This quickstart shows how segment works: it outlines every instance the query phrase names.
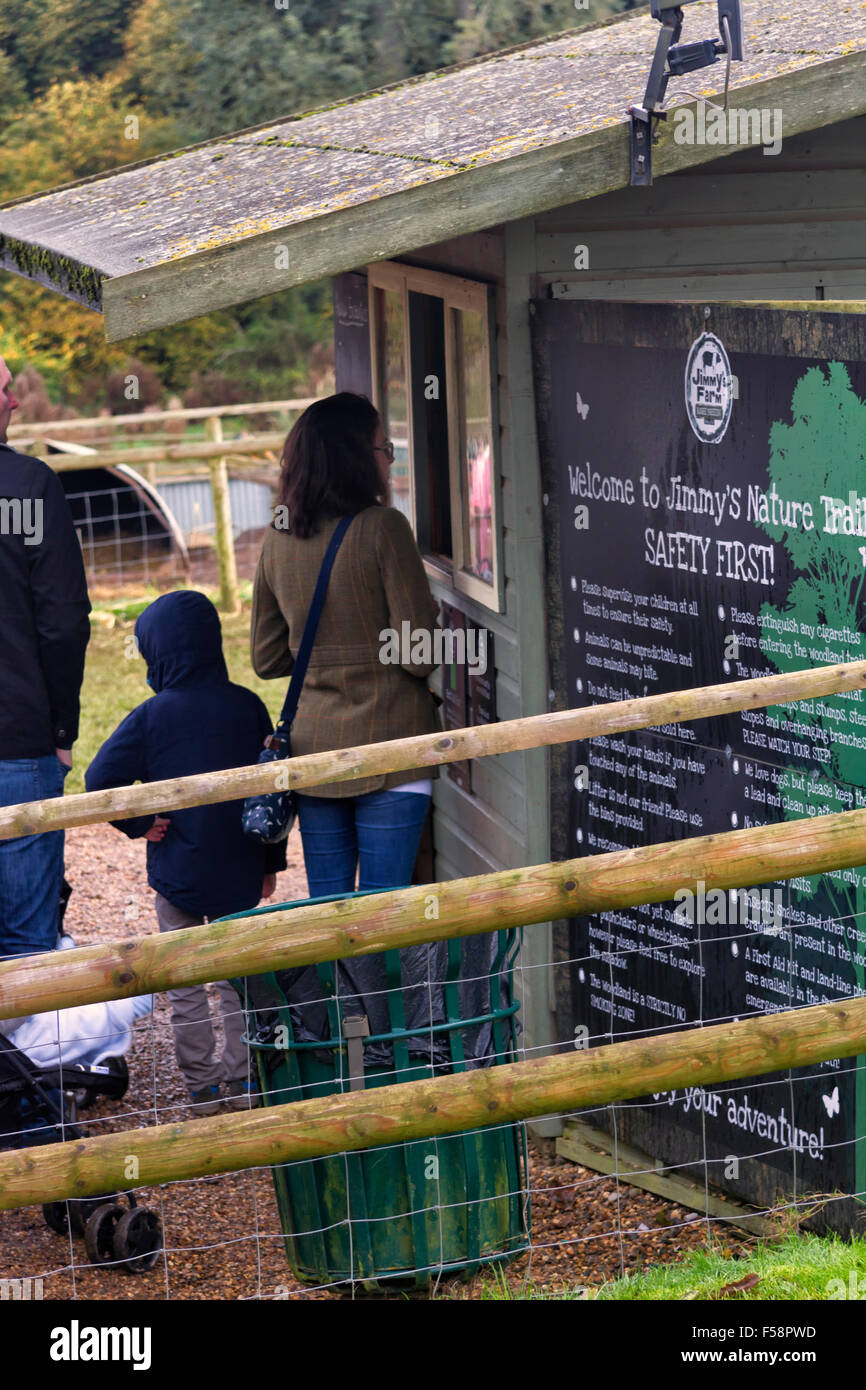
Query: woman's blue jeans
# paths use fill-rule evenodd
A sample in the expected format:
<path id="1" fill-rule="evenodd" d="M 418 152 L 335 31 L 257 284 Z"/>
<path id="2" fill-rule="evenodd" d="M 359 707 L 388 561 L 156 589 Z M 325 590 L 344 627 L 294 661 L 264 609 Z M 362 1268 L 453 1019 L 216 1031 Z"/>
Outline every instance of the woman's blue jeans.
<path id="1" fill-rule="evenodd" d="M 423 827 L 431 799 L 429 795 L 385 790 L 353 797 L 329 798 L 298 794 L 298 813 L 310 897 L 338 895 L 355 891 L 357 872 L 359 890 L 409 887 Z M 372 1034 L 388 1033 L 392 1025 L 388 1007 L 388 979 L 384 954 L 343 959 L 334 967 L 338 999 L 344 1017 L 359 1013 L 367 1016 Z M 313 966 L 285 972 L 282 977 L 290 1001 L 298 1005 L 297 1018 L 302 1038 L 326 1038 L 330 1032 L 318 969 Z M 400 954 L 404 987 L 408 980 L 427 999 L 430 994 L 427 946 L 404 949 Z M 379 1043 L 375 1052 L 365 1051 L 367 1064 L 391 1064 L 389 1046 Z"/>
<path id="2" fill-rule="evenodd" d="M 353 891 L 357 885 L 360 890 L 398 888 L 410 885 L 421 834 L 431 799 L 429 795 L 385 790 L 354 797 L 330 798 L 298 794 L 298 812 L 310 897 L 334 895 Z"/>
<path id="3" fill-rule="evenodd" d="M 64 832 L 60 830 L 0 841 L 0 957 L 54 950 L 57 943 L 61 886 L 63 876 Z M 0 805 L 9 805 L 61 796 L 67 769 L 54 754 L 30 759 L 0 760 Z"/>

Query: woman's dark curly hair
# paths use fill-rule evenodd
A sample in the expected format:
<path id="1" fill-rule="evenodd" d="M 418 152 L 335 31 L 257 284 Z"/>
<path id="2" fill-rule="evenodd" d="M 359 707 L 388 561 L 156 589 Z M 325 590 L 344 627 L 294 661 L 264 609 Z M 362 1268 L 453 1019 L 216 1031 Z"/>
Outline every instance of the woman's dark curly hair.
<path id="1" fill-rule="evenodd" d="M 294 536 L 304 539 L 317 532 L 322 518 L 352 514 L 387 500 L 372 443 L 381 417 L 366 396 L 350 392 L 340 392 L 310 405 L 298 418 L 288 435 L 283 449 L 277 506 L 285 509 L 289 529 Z"/>

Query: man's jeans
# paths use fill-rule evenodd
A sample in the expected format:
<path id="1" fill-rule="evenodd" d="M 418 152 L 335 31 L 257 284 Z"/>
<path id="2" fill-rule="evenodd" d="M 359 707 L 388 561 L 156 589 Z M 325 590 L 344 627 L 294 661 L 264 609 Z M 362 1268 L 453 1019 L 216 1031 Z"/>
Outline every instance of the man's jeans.
<path id="1" fill-rule="evenodd" d="M 0 957 L 53 950 L 57 943 L 60 895 L 63 876 L 64 834 L 63 830 L 0 841 Z M 55 754 L 31 759 L 0 760 L 0 804 L 5 806 L 62 795 L 66 768 Z"/>
<path id="2" fill-rule="evenodd" d="M 354 797 L 328 798 L 298 794 L 298 814 L 310 897 L 334 895 L 354 891 L 356 870 L 359 890 L 399 888 L 410 884 L 421 835 L 431 799 L 429 795 L 385 790 Z"/>

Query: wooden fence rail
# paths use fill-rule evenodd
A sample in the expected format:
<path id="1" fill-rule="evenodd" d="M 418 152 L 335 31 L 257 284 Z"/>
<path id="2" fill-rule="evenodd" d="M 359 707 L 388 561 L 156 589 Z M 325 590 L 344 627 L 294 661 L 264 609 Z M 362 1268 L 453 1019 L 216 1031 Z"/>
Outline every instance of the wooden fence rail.
<path id="1" fill-rule="evenodd" d="M 178 420 L 191 420 L 284 412 L 303 411 L 320 397 L 306 397 L 279 401 L 248 402 L 231 405 L 177 408 L 158 411 L 147 411 L 118 415 L 81 418 L 77 417 L 44 422 L 23 422 L 10 425 L 8 432 L 9 439 L 42 435 L 62 435 L 69 431 L 109 429 L 118 430 L 133 424 Z"/>
<path id="2" fill-rule="evenodd" d="M 143 463 L 154 462 L 168 463 L 179 460 L 202 459 L 207 460 L 225 455 L 257 454 L 281 449 L 286 437 L 284 431 L 263 433 L 227 440 L 223 443 L 209 441 L 181 444 L 162 444 L 106 450 L 95 450 L 87 454 L 57 454 L 50 457 L 50 466 L 54 472 L 65 472 L 104 467 L 112 467 L 123 464 L 137 467 Z"/>
<path id="3" fill-rule="evenodd" d="M 866 864 L 866 809 L 624 850 L 387 892 L 371 896 L 303 906 L 105 944 L 0 961 L 0 1019 L 37 1012 L 358 955 L 563 918 L 670 900 L 682 888 L 733 889 Z"/>
<path id="4" fill-rule="evenodd" d="M 0 1210 L 129 1188 L 129 1159 L 138 1160 L 136 1185 L 140 1187 L 439 1136 L 549 1114 L 558 1114 L 690 1086 L 700 1087 L 866 1053 L 866 998 L 608 1045 L 584 1051 L 250 1111 L 14 1151 L 0 1154 Z"/>
<path id="5" fill-rule="evenodd" d="M 456 761 L 592 738 L 857 690 L 866 686 L 866 660 L 569 710 L 300 757 L 281 762 L 208 773 L 97 792 L 72 795 L 0 808 L 0 839 L 237 799 L 275 789 L 277 776 L 281 786 L 300 789 L 395 771 L 411 770 Z"/>

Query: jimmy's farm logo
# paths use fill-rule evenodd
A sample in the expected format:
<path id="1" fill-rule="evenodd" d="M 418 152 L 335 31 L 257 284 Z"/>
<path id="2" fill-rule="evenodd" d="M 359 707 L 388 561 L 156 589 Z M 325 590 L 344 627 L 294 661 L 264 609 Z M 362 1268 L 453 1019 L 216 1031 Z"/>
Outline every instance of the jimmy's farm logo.
<path id="1" fill-rule="evenodd" d="M 687 414 L 694 433 L 701 442 L 716 444 L 722 441 L 730 422 L 734 396 L 734 382 L 727 353 L 721 341 L 711 333 L 704 333 L 693 345 L 690 351 L 685 372 L 685 397 Z"/>

